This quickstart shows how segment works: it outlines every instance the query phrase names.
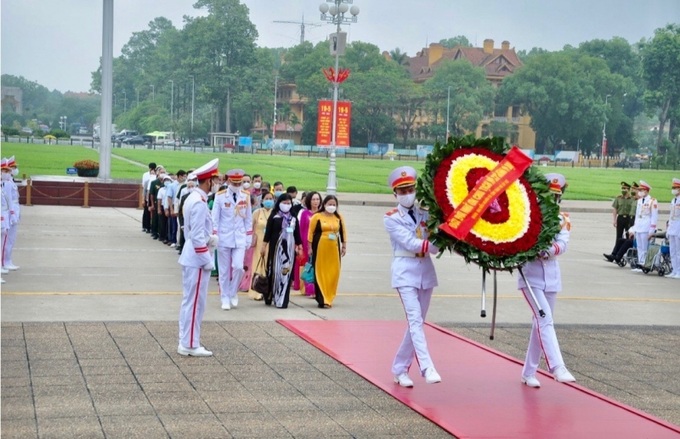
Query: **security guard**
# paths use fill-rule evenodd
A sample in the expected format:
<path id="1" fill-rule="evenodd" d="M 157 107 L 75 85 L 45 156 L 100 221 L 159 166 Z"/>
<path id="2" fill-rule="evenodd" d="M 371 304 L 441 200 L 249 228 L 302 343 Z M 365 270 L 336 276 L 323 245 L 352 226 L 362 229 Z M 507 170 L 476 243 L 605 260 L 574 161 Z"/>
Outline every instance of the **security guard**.
<path id="1" fill-rule="evenodd" d="M 238 305 L 238 287 L 245 272 L 244 267 L 245 250 L 252 245 L 252 211 L 249 193 L 241 189 L 242 182 L 245 172 L 241 169 L 231 169 L 226 175 L 228 186 L 216 193 L 212 210 L 212 216 L 214 227 L 214 232 L 219 238 L 218 253 L 219 283 L 222 309 L 227 310 L 234 308 Z"/>
<path id="2" fill-rule="evenodd" d="M 13 178 L 18 175 L 18 170 L 15 158 L 16 157 L 12 156 L 6 159 L 5 163 L 2 167 L 3 172 L 2 189 L 9 201 L 9 229 L 3 237 L 2 246 L 2 267 L 7 270 L 14 271 L 19 269 L 20 267 L 14 264 L 12 258 L 13 249 L 16 242 L 21 213 L 20 197 L 18 187 Z"/>
<path id="3" fill-rule="evenodd" d="M 633 271 L 638 272 L 642 271 L 641 267 L 645 264 L 646 255 L 649 244 L 649 236 L 656 231 L 658 216 L 658 203 L 656 199 L 650 196 L 651 186 L 642 180 L 639 181 L 638 198 L 636 206 L 636 211 L 634 219 L 634 223 L 630 229 L 630 232 L 635 234 L 635 239 L 637 247 L 638 262 L 638 266 L 633 268 Z"/>
<path id="4" fill-rule="evenodd" d="M 553 239 L 551 247 L 541 252 L 538 258 L 523 265 L 522 269 L 527 282 L 530 286 L 538 303 L 545 313 L 545 317 L 540 317 L 535 303 L 528 290 L 527 285 L 522 277 L 518 277 L 518 287 L 524 295 L 533 312 L 532 325 L 529 342 L 521 377 L 521 382 L 530 387 L 539 388 L 540 384 L 535 375 L 542 355 L 544 355 L 547 365 L 555 380 L 559 382 L 574 382 L 575 379 L 565 366 L 555 331 L 553 317 L 557 294 L 562 289 L 560 268 L 556 257 L 566 252 L 570 234 L 570 220 L 567 214 L 560 212 L 560 221 L 561 229 Z M 565 177 L 555 172 L 544 175 L 549 182 L 549 189 L 559 204 L 567 183 Z"/>
<path id="5" fill-rule="evenodd" d="M 627 236 L 628 230 L 633 222 L 632 219 L 635 212 L 631 213 L 636 200 L 630 195 L 631 185 L 622 181 L 621 184 L 621 194 L 615 198 L 612 205 L 613 225 L 616 230 L 616 237 L 614 247 L 616 247 L 619 239 Z M 611 254 L 602 254 L 610 263 L 614 258 L 614 250 Z"/>
<path id="6" fill-rule="evenodd" d="M 439 383 L 441 379 L 434 366 L 426 342 L 423 325 L 428 310 L 433 289 L 437 284 L 437 277 L 430 254 L 436 254 L 439 250 L 428 241 L 428 230 L 426 225 L 429 213 L 415 204 L 415 189 L 417 174 L 413 168 L 406 166 L 395 169 L 389 176 L 388 183 L 399 203 L 396 208 L 386 213 L 384 217 L 384 226 L 390 237 L 394 257 L 391 268 L 392 286 L 399 293 L 408 322 L 408 328 L 395 356 L 392 367 L 395 383 L 403 387 L 413 387 L 414 383 L 407 373 L 415 356 L 420 369 L 420 373 L 428 384 Z"/>
<path id="7" fill-rule="evenodd" d="M 205 349 L 200 343 L 201 325 L 206 304 L 210 273 L 214 266 L 213 252 L 217 245 L 218 237 L 212 234 L 213 228 L 212 220 L 207 204 L 207 193 L 213 183 L 213 179 L 219 177 L 218 164 L 220 159 L 214 159 L 194 171 L 199 185 L 189 194 L 183 206 L 185 241 L 179 261 L 182 267 L 183 295 L 179 319 L 179 337 L 178 354 L 186 356 L 212 356 L 212 352 Z"/>

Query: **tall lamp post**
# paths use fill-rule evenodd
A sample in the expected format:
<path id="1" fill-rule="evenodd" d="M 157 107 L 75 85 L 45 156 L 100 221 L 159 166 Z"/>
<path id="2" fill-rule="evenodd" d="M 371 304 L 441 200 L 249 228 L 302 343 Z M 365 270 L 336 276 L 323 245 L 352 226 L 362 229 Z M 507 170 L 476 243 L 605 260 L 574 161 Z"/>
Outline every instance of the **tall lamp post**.
<path id="1" fill-rule="evenodd" d="M 275 139 L 276 134 L 277 112 L 277 105 L 278 83 L 278 75 L 276 75 L 275 78 L 274 100 L 273 116 L 272 135 L 272 148 L 274 148 L 274 144 L 273 142 Z"/>
<path id="2" fill-rule="evenodd" d="M 195 80 L 194 75 L 191 75 L 192 85 L 192 90 L 191 111 L 191 129 L 190 127 L 191 138 L 193 141 L 194 121 L 194 111 L 195 91 Z"/>
<path id="3" fill-rule="evenodd" d="M 448 86 L 447 97 L 447 109 L 446 130 L 446 135 L 445 142 L 448 143 L 449 133 L 450 133 L 449 129 L 450 113 L 450 94 L 451 86 Z"/>
<path id="4" fill-rule="evenodd" d="M 607 114 L 608 98 L 612 96 L 607 93 L 605 100 L 605 114 L 602 133 L 601 154 L 601 167 L 604 167 L 605 159 L 606 154 L 607 156 L 607 143 L 606 130 Z"/>
<path id="5" fill-rule="evenodd" d="M 155 101 L 155 87 L 152 83 L 151 85 L 152 93 L 152 101 Z"/>
<path id="6" fill-rule="evenodd" d="M 126 92 L 125 90 L 123 91 L 124 97 L 124 114 L 127 110 L 127 101 Z"/>
<path id="7" fill-rule="evenodd" d="M 341 24 L 345 23 L 348 24 L 357 22 L 357 16 L 361 10 L 355 5 L 349 7 L 348 5 L 353 3 L 353 0 L 326 0 L 326 3 L 322 3 L 319 7 L 321 14 L 321 20 L 331 23 L 336 25 L 336 39 L 340 37 Z M 336 155 L 337 113 L 338 93 L 339 55 L 341 54 L 338 46 L 335 51 L 335 65 L 333 87 L 332 134 L 330 146 L 330 158 L 327 188 L 327 194 L 336 195 Z M 345 15 L 349 11 L 350 16 Z M 331 3 L 330 7 L 327 3 Z"/>

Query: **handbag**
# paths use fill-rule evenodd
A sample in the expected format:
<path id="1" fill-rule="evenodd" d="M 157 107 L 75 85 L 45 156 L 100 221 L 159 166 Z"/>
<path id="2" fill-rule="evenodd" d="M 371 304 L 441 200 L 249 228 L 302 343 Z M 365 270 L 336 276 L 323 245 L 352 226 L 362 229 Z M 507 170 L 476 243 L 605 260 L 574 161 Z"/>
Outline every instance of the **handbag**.
<path id="1" fill-rule="evenodd" d="M 269 280 L 267 276 L 262 274 L 258 273 L 259 269 L 262 266 L 263 260 L 262 256 L 259 259 L 253 275 L 251 287 L 254 291 L 264 295 L 268 294 L 269 288 Z"/>
<path id="2" fill-rule="evenodd" d="M 304 265 L 301 275 L 300 273 L 300 277 L 304 282 L 309 283 L 314 283 L 315 278 L 314 267 L 310 262 L 308 262 Z"/>

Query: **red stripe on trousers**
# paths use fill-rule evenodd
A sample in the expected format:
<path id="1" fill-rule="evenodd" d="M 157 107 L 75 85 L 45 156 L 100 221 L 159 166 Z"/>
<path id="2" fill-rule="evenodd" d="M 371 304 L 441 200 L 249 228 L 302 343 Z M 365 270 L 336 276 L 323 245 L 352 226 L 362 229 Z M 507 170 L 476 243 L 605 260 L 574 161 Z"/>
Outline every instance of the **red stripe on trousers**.
<path id="1" fill-rule="evenodd" d="M 540 328 L 540 324 L 535 310 L 530 301 L 524 288 L 521 289 L 521 290 L 525 299 L 529 305 L 531 309 L 535 319 L 537 327 L 536 326 L 538 336 L 539 344 L 546 362 L 549 371 L 551 371 L 551 367 L 550 362 L 546 353 L 546 351 L 543 345 Z M 541 306 L 538 303 L 537 306 Z M 539 362 L 540 364 L 540 357 Z"/>
<path id="2" fill-rule="evenodd" d="M 4 237 L 2 247 L 2 265 L 4 268 L 5 264 L 5 249 L 8 237 L 9 230 L 8 228 L 7 232 Z"/>
<path id="3" fill-rule="evenodd" d="M 198 278 L 194 302 L 192 317 L 192 322 L 190 334 L 190 344 L 189 348 L 192 349 L 194 348 L 193 343 L 193 338 L 196 316 L 197 304 L 199 297 L 200 286 L 201 280 L 201 268 L 198 268 L 199 275 Z"/>

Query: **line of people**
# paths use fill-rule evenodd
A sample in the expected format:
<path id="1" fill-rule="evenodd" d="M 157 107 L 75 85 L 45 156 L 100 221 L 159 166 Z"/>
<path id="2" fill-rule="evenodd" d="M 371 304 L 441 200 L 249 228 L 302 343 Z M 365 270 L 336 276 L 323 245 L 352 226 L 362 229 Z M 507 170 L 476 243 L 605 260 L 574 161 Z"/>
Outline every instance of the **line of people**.
<path id="1" fill-rule="evenodd" d="M 643 268 L 649 264 L 648 252 L 650 241 L 662 236 L 668 240 L 672 271 L 664 276 L 667 278 L 680 279 L 680 179 L 674 177 L 671 181 L 671 192 L 673 197 L 670 203 L 670 212 L 665 233 L 657 229 L 658 219 L 658 201 L 650 195 L 651 186 L 644 181 L 630 185 L 625 182 L 621 182 L 621 194 L 615 198 L 612 205 L 613 211 L 613 225 L 616 230 L 616 238 L 614 247 L 610 254 L 602 254 L 606 260 L 623 266 L 624 258 L 630 249 L 635 247 L 637 252 L 637 258 L 631 265 L 632 272 L 643 272 Z"/>
<path id="2" fill-rule="evenodd" d="M 0 166 L 2 178 L 1 204 L 2 210 L 0 223 L 0 227 L 2 244 L 2 261 L 1 274 L 7 274 L 20 268 L 12 262 L 12 255 L 17 236 L 18 228 L 21 217 L 21 210 L 18 186 L 13 179 L 20 173 L 14 156 L 11 157 L 0 159 Z M 5 283 L 5 279 L 0 276 L 0 283 Z"/>
<path id="3" fill-rule="evenodd" d="M 163 166 L 151 162 L 142 179 L 145 205 L 142 221 L 143 230 L 153 238 L 178 250 L 183 271 L 183 298 L 180 316 L 180 342 L 177 350 L 182 355 L 205 356 L 212 354 L 200 345 L 200 323 L 206 304 L 207 291 L 211 272 L 217 277 L 221 310 L 231 310 L 239 306 L 239 292 L 247 293 L 249 298 L 280 308 L 287 308 L 292 290 L 315 300 L 319 308 L 331 308 L 337 293 L 342 261 L 347 249 L 347 233 L 344 219 L 338 210 L 338 199 L 333 195 L 322 196 L 318 191 L 304 192 L 299 200 L 296 186 L 290 186 L 284 191 L 284 184 L 277 180 L 272 186 L 258 174 L 249 175 L 243 169 L 232 169 L 222 175 L 218 169 L 219 160 L 215 159 L 198 169 L 185 172 L 181 170 L 174 175 L 167 173 Z M 268 279 L 268 289 L 262 294 L 250 287 L 255 273 Z M 299 275 L 307 263 L 313 266 L 313 281 L 304 281 Z"/>

